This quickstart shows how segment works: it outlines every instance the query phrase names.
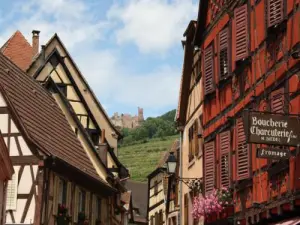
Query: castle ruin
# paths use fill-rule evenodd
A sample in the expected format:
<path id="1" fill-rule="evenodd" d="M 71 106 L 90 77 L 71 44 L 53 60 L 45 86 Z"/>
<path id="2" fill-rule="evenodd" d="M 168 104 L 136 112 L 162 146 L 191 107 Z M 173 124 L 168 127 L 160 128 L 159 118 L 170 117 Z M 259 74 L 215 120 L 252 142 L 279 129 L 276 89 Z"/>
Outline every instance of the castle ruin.
<path id="1" fill-rule="evenodd" d="M 123 114 L 119 115 L 116 111 L 114 114 L 111 118 L 111 120 L 115 127 L 119 129 L 126 128 L 132 129 L 137 127 L 141 125 L 141 124 L 144 120 L 143 109 L 138 107 L 138 115 L 135 115 L 133 116 L 129 114 Z"/>

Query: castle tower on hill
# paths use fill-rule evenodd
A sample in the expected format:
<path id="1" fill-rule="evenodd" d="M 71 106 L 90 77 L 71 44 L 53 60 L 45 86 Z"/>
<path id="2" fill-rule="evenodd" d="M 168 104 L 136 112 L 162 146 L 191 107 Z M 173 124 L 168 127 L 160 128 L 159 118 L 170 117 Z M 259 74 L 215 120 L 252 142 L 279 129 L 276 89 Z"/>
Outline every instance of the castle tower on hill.
<path id="1" fill-rule="evenodd" d="M 143 121 L 144 121 L 143 108 L 138 107 L 138 115 L 123 114 L 119 115 L 116 111 L 114 114 L 111 118 L 111 120 L 115 127 L 120 128 L 118 129 L 127 128 L 132 129 L 137 127 L 140 126 Z"/>

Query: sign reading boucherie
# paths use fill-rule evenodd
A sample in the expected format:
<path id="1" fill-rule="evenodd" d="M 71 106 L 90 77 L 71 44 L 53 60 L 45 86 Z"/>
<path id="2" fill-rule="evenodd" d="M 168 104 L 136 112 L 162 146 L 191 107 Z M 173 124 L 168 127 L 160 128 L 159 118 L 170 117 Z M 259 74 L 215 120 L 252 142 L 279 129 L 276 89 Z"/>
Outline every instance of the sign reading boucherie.
<path id="1" fill-rule="evenodd" d="M 296 117 L 282 115 L 256 112 L 246 112 L 244 120 L 244 126 L 248 142 L 250 143 L 269 144 L 276 145 L 297 146 L 300 142 L 300 120 Z"/>

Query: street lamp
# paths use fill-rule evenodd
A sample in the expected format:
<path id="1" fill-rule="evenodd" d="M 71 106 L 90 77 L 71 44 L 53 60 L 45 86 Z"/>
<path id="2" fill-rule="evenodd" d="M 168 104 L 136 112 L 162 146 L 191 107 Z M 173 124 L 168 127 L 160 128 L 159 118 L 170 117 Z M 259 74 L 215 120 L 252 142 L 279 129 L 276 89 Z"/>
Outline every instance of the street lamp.
<path id="1" fill-rule="evenodd" d="M 174 156 L 174 152 L 170 152 L 169 156 L 167 160 L 167 172 L 171 175 L 175 174 L 176 167 L 177 161 L 176 157 Z"/>
<path id="2" fill-rule="evenodd" d="M 176 171 L 177 161 L 176 156 L 175 158 L 174 152 L 170 152 L 170 153 L 166 162 L 167 166 L 167 170 L 168 174 L 174 177 L 177 182 L 182 182 L 186 185 L 191 189 L 197 188 L 198 190 L 200 189 L 201 191 L 202 187 L 202 178 L 185 178 L 177 176 L 175 172 Z"/>

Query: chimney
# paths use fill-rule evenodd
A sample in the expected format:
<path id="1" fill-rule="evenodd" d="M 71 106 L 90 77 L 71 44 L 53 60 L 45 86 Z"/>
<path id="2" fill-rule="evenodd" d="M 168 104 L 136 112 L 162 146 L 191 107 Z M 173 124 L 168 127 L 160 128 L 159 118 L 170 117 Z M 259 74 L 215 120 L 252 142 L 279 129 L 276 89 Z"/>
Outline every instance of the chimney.
<path id="1" fill-rule="evenodd" d="M 101 160 L 104 164 L 106 167 L 107 165 L 107 155 L 108 147 L 106 143 L 100 143 L 97 147 L 96 149 L 97 153 L 99 156 Z"/>
<path id="2" fill-rule="evenodd" d="M 38 54 L 39 50 L 39 35 L 40 31 L 36 30 L 33 30 L 32 33 L 32 41 L 33 57 Z"/>

